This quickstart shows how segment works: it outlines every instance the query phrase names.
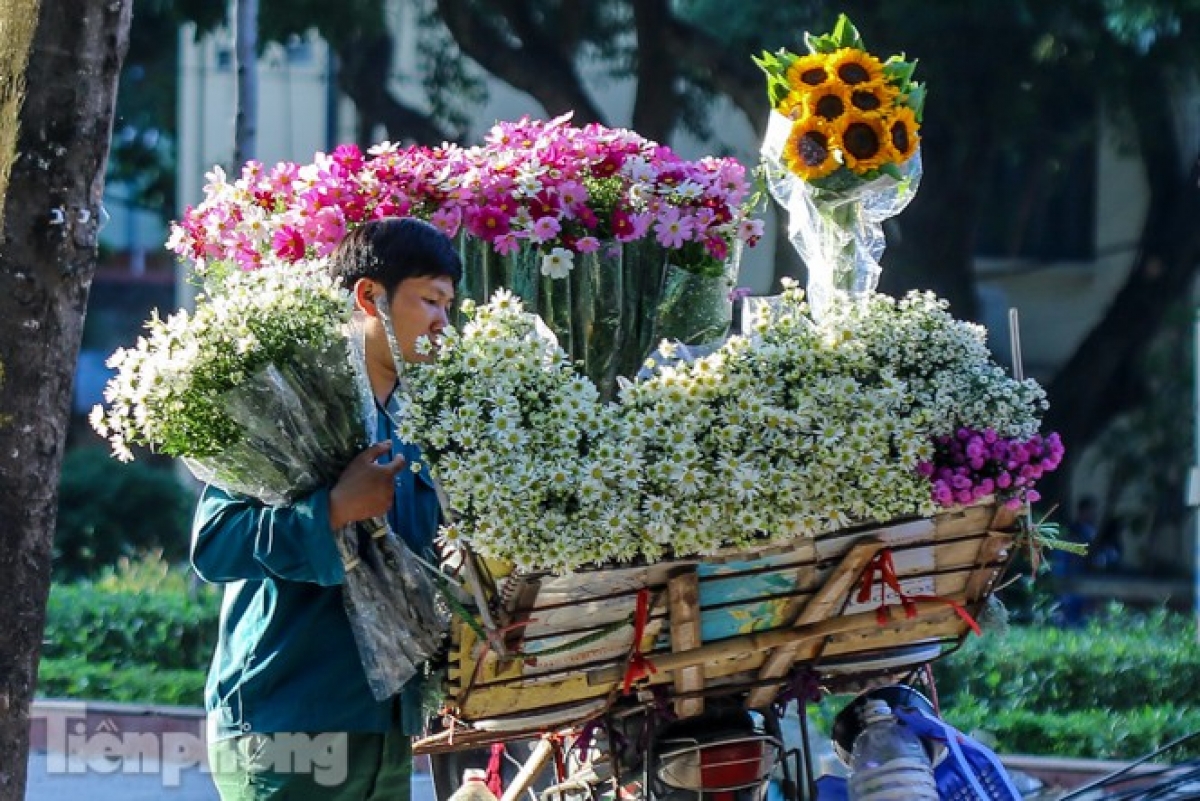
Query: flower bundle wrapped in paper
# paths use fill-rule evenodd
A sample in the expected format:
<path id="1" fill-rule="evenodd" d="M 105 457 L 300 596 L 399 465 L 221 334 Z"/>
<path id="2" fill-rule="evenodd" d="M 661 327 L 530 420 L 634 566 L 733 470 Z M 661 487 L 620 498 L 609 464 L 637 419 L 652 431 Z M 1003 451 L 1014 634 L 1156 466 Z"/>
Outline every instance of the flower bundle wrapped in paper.
<path id="1" fill-rule="evenodd" d="M 921 174 L 918 131 L 924 96 L 923 86 L 911 79 L 916 64 L 894 55 L 883 62 L 866 50 L 856 29 L 843 14 L 831 34 L 820 36 L 804 35 L 809 52 L 801 55 L 783 49 L 755 60 L 765 72 L 772 111 L 762 146 L 763 164 L 772 195 L 789 212 L 789 237 L 808 267 L 808 296 L 815 314 L 822 315 L 839 291 L 860 299 L 877 287 L 880 270 L 879 261 L 886 246 L 881 223 L 902 211 L 915 194 Z"/>
<path id="2" fill-rule="evenodd" d="M 377 217 L 409 215 L 425 219 L 462 242 L 465 270 L 463 295 L 482 303 L 499 287 L 509 288 L 546 321 L 572 358 L 582 363 L 605 397 L 614 395 L 617 376 L 632 376 L 660 337 L 693 343 L 717 340 L 726 333 L 732 312 L 729 297 L 741 247 L 758 241 L 762 223 L 747 216 L 748 184 L 743 167 L 732 158 L 682 159 L 670 149 L 629 131 L 596 125 L 573 126 L 566 116 L 549 121 L 524 119 L 496 124 L 479 147 L 405 147 L 382 143 L 364 156 L 355 146 L 343 146 L 307 165 L 283 163 L 270 169 L 253 162 L 231 183 L 219 169 L 210 173 L 206 200 L 174 225 L 169 246 L 202 274 L 214 269 L 253 268 L 269 257 L 289 261 L 327 255 L 350 227 Z"/>
<path id="3" fill-rule="evenodd" d="M 98 406 L 92 411 L 92 426 L 109 440 L 117 457 L 132 460 L 134 445 L 181 458 L 198 478 L 222 489 L 273 505 L 286 504 L 336 480 L 347 463 L 367 445 L 367 384 L 355 353 L 349 296 L 313 263 L 233 273 L 212 294 L 198 298 L 195 312 L 179 311 L 164 321 L 155 315 L 147 324 L 148 332 L 133 348 L 117 350 L 108 363 L 118 371 L 105 389 L 106 408 Z M 440 646 L 447 618 L 436 605 L 434 584 L 383 520 L 348 526 L 334 535 L 347 567 L 343 596 L 372 691 L 381 699 L 393 695 Z"/>

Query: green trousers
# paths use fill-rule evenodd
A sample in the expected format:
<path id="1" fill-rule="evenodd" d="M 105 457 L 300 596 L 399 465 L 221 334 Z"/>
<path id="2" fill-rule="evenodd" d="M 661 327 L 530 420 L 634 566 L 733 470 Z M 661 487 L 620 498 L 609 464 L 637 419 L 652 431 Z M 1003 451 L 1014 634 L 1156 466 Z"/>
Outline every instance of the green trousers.
<path id="1" fill-rule="evenodd" d="M 397 729 L 387 733 L 297 733 L 251 734 L 209 744 L 209 766 L 222 801 L 304 801 L 317 798 L 326 801 L 410 801 L 412 766 L 411 740 Z"/>

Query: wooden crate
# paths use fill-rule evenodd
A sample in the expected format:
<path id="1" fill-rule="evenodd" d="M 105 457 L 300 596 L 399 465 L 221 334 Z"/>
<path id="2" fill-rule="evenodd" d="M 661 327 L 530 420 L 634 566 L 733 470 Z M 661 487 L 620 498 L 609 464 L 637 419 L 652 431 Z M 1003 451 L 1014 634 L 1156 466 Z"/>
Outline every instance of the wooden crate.
<path id="1" fill-rule="evenodd" d="M 733 550 L 702 558 L 669 559 L 649 564 L 615 565 L 561 575 L 515 573 L 504 576 L 489 575 L 500 625 L 508 632 L 502 655 L 482 643 L 473 628 L 456 619 L 453 629 L 446 704 L 458 731 L 417 743 L 418 753 L 471 746 L 575 727 L 619 705 L 642 703 L 646 698 L 668 699 L 681 717 L 702 712 L 707 694 L 744 694 L 747 707 L 764 706 L 776 697 L 798 665 L 830 680 L 906 670 L 936 658 L 971 632 L 967 616 L 977 614 L 1009 558 L 1017 513 L 990 502 L 951 510 L 932 517 L 851 528 L 778 546 Z M 893 588 L 879 580 L 884 567 L 894 568 Z"/>

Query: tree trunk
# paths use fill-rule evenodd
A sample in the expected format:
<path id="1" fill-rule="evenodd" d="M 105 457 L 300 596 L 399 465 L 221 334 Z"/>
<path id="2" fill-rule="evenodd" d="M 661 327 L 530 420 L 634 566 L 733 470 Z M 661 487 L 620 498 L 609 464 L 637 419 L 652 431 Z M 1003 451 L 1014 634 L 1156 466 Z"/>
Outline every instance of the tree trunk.
<path id="1" fill-rule="evenodd" d="M 1147 177 L 1149 201 L 1138 250 L 1126 282 L 1114 297 L 1108 310 L 1046 387 L 1051 404 L 1045 426 L 1060 433 L 1067 451 L 1064 465 L 1039 485 L 1046 499 L 1067 508 L 1074 454 L 1081 454 L 1116 418 L 1142 400 L 1141 361 L 1154 337 L 1161 331 L 1171 303 L 1188 296 L 1200 265 L 1200 154 L 1194 142 L 1180 142 L 1173 114 L 1185 105 L 1166 101 L 1168 91 L 1146 92 L 1145 85 L 1172 86 L 1169 71 L 1151 59 L 1145 59 L 1127 81 L 1125 93 Z"/>
<path id="2" fill-rule="evenodd" d="M 103 186 L 118 75 L 126 50 L 132 0 L 82 0 L 72 3 L 31 0 L 7 0 L 0 8 L 0 221 L 0 363 L 5 368 L 0 393 L 0 587 L 5 589 L 0 611 L 0 801 L 18 801 L 24 797 L 28 753 L 29 711 L 37 676 L 49 583 L 59 475 L 71 403 L 72 380 L 79 349 L 88 292 L 95 267 Z"/>
<path id="3" fill-rule="evenodd" d="M 636 60 L 636 94 L 632 118 L 632 129 L 651 140 L 664 143 L 669 141 L 681 106 L 677 87 L 678 63 L 669 53 L 664 33 L 670 25 L 671 13 L 666 0 L 640 0 L 633 4 L 633 15 L 638 41 Z"/>
<path id="4" fill-rule="evenodd" d="M 256 157 L 257 143 L 258 80 L 257 61 L 258 33 L 258 0 L 236 0 L 235 35 L 236 69 L 236 103 L 234 149 L 234 167 L 238 172 L 246 162 Z"/>
<path id="5" fill-rule="evenodd" d="M 1141 248 L 1125 285 L 1117 293 L 1109 309 L 1047 386 L 1051 404 L 1045 428 L 1060 432 L 1069 455 L 1081 452 L 1117 417 L 1142 399 L 1140 388 L 1140 360 L 1166 320 L 1166 309 L 1173 300 L 1188 296 L 1200 256 L 1200 156 L 1188 174 L 1176 177 L 1170 186 L 1152 186 L 1153 197 L 1142 237 Z M 1048 500 L 1058 501 L 1063 509 L 1068 498 L 1071 460 L 1060 471 L 1043 481 L 1042 488 Z M 1180 421 L 1181 430 L 1186 430 L 1186 421 Z"/>

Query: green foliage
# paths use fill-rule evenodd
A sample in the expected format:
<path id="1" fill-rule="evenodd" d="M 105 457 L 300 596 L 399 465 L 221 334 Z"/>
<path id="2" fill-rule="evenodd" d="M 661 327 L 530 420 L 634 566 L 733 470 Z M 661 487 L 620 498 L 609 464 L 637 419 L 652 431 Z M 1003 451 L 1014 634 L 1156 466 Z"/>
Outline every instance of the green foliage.
<path id="1" fill-rule="evenodd" d="M 1028 709 L 1019 709 L 997 713 L 987 704 L 968 700 L 943 709 L 945 717 L 957 728 L 966 732 L 987 731 L 993 738 L 992 747 L 1002 753 L 1016 753 L 1066 757 L 1126 760 L 1141 757 L 1184 735 L 1200 730 L 1200 708 L 1172 705 L 1145 705 L 1115 713 L 1102 709 L 1093 708 L 1051 713 Z M 1172 751 L 1165 759 L 1172 761 L 1200 757 L 1200 744 L 1193 742 Z"/>
<path id="2" fill-rule="evenodd" d="M 49 598 L 42 658 L 50 660 L 84 659 L 90 664 L 147 672 L 148 665 L 161 670 L 194 670 L 207 665 L 215 645 L 219 599 L 213 587 L 192 584 L 182 572 L 135 566 L 107 574 L 98 581 L 53 585 Z"/>
<path id="3" fill-rule="evenodd" d="M 42 659 L 39 671 L 38 694 L 43 697 L 67 697 L 118 702 L 201 705 L 206 669 L 216 642 L 219 593 L 215 587 L 198 583 L 191 572 L 169 565 L 156 554 L 139 560 L 124 560 L 94 581 L 53 585 L 49 599 Z"/>
<path id="4" fill-rule="evenodd" d="M 858 31 L 845 14 L 839 14 L 837 21 L 831 33 L 819 35 L 805 34 L 805 43 L 810 52 L 829 54 L 843 48 L 866 49 L 861 37 Z"/>
<path id="5" fill-rule="evenodd" d="M 38 695 L 49 698 L 71 698 L 128 703 L 148 703 L 168 705 L 201 706 L 203 701 L 203 691 L 206 673 L 204 669 L 159 669 L 149 670 L 144 666 L 120 668 L 110 663 L 92 663 L 81 657 L 42 659 L 38 681 Z"/>
<path id="6" fill-rule="evenodd" d="M 85 447 L 72 450 L 65 455 L 59 489 L 59 506 L 54 545 L 54 579 L 64 581 L 96 576 L 102 569 L 116 565 L 121 558 L 158 550 L 167 561 L 177 561 L 187 554 L 190 513 L 194 498 L 170 469 L 141 463 L 126 464 L 115 461 L 103 448 Z"/>
<path id="7" fill-rule="evenodd" d="M 998 751 L 1123 759 L 1139 757 L 1183 734 L 1200 729 L 1200 654 L 1192 619 L 1159 611 L 1144 616 L 1115 607 L 1080 629 L 1059 629 L 1047 626 L 1013 627 L 1003 634 L 990 633 L 968 642 L 962 650 L 934 664 L 944 718 L 963 731 L 984 730 L 994 737 Z M 1200 756 L 1198 743 L 1190 755 Z"/>

